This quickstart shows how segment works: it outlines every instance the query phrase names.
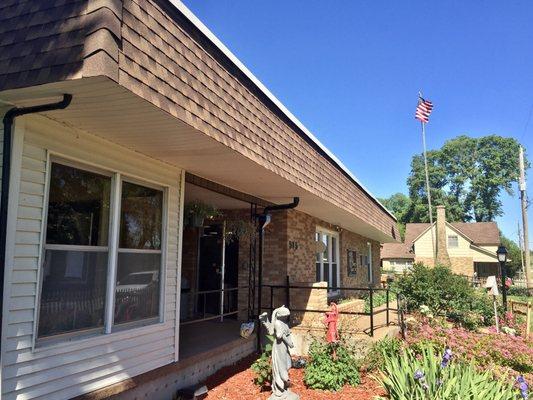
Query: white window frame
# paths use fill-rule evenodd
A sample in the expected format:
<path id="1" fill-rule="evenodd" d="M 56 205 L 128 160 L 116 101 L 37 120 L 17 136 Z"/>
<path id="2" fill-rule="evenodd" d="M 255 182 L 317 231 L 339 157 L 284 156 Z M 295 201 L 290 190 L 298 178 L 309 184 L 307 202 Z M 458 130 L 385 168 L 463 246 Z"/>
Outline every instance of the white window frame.
<path id="1" fill-rule="evenodd" d="M 457 235 L 448 235 L 447 238 L 447 244 L 448 248 L 458 248 L 459 246 L 459 236 Z M 455 244 L 453 245 L 450 244 L 450 239 L 452 239 L 452 237 L 455 241 Z"/>
<path id="2" fill-rule="evenodd" d="M 332 273 L 332 257 L 334 251 L 337 267 L 337 286 L 340 288 L 337 290 L 328 290 L 328 296 L 335 296 L 340 294 L 341 279 L 341 275 L 340 242 L 340 237 L 339 233 L 322 227 L 317 226 L 315 232 L 315 237 L 317 232 L 319 235 L 319 240 L 322 241 L 322 236 L 325 235 L 328 237 L 328 268 L 328 275 L 331 281 Z M 322 255 L 320 258 L 320 281 L 324 281 L 324 261 Z M 333 250 L 332 241 L 333 236 L 336 240 L 336 245 Z M 330 286 L 330 282 L 328 282 L 328 286 Z M 317 262 L 315 259 L 315 266 Z"/>
<path id="3" fill-rule="evenodd" d="M 45 191 L 44 196 L 40 244 L 37 294 L 35 299 L 33 343 L 32 347 L 33 351 L 39 348 L 94 336 L 105 336 L 133 328 L 141 328 L 149 325 L 162 324 L 166 323 L 166 307 L 165 303 L 166 281 L 168 214 L 169 203 L 168 198 L 169 186 L 135 177 L 81 160 L 74 159 L 47 151 Z M 159 316 L 121 324 L 115 326 L 113 321 L 116 284 L 117 265 L 120 222 L 122 182 L 128 182 L 159 190 L 163 193 L 161 239 L 161 250 L 157 250 L 161 255 L 160 273 Z M 104 314 L 104 326 L 59 334 L 39 338 L 38 334 L 43 277 L 43 267 L 44 257 L 46 249 L 65 250 L 81 250 L 88 249 L 108 252 L 108 266 L 106 288 L 106 300 Z M 51 172 L 52 163 L 59 164 L 110 177 L 111 181 L 111 190 L 108 246 L 47 245 L 46 240 Z"/>

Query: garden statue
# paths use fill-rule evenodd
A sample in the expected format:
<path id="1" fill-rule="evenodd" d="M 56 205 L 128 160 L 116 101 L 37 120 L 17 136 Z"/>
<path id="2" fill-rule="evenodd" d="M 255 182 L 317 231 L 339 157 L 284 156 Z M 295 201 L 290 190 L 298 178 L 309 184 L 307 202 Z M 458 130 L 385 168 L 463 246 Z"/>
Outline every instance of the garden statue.
<path id="1" fill-rule="evenodd" d="M 335 344 L 339 340 L 338 327 L 337 328 L 338 320 L 338 311 L 336 303 L 332 302 L 330 311 L 325 313 L 325 318 L 324 322 L 327 326 L 327 330 L 326 339 L 327 343 L 331 344 Z M 333 348 L 333 359 L 336 360 L 336 355 L 335 348 Z"/>
<path id="2" fill-rule="evenodd" d="M 276 400 L 280 399 L 287 400 L 298 400 L 300 397 L 289 389 L 289 376 L 288 372 L 291 367 L 292 362 L 289 349 L 294 347 L 288 323 L 290 312 L 284 305 L 275 309 L 272 313 L 271 321 L 269 321 L 266 312 L 260 315 L 260 320 L 267 330 L 268 334 L 274 337 L 272 349 L 272 394 L 268 400 Z"/>

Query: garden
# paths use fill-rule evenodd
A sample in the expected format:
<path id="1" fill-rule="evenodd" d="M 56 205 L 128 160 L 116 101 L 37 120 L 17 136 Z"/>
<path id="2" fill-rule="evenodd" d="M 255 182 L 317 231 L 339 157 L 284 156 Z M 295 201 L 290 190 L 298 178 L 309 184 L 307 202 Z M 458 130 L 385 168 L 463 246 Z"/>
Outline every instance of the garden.
<path id="1" fill-rule="evenodd" d="M 375 341 L 364 349 L 353 346 L 353 341 L 344 337 L 341 330 L 337 341 L 316 340 L 311 344 L 308 356 L 293 358 L 289 375 L 291 390 L 300 395 L 301 399 L 448 400 L 512 400 L 529 398 L 529 385 L 533 380 L 533 337 L 526 337 L 525 317 L 505 312 L 501 303 L 495 304 L 499 319 L 499 330 L 496 326 L 494 299 L 482 289 L 474 289 L 465 278 L 454 274 L 446 267 L 429 268 L 417 263 L 410 272 L 397 279 L 392 288 L 399 296 L 406 312 L 404 322 L 404 335 L 388 337 Z M 271 353 L 272 346 L 267 344 L 261 357 L 252 356 L 231 367 L 227 367 L 208 379 L 209 399 L 268 399 L 271 393 L 270 386 L 272 382 Z M 518 294 L 526 301 L 532 300 L 525 291 Z"/>

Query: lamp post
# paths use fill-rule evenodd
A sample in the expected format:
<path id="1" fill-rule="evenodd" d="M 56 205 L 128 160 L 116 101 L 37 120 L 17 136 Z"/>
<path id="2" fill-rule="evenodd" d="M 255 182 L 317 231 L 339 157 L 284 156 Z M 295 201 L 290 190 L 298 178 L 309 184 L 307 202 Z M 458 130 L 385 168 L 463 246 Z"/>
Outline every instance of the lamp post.
<path id="1" fill-rule="evenodd" d="M 508 252 L 505 246 L 500 245 L 496 251 L 499 263 L 500 263 L 500 267 L 502 283 L 502 297 L 504 310 L 507 311 L 507 294 L 506 279 L 507 275 L 506 270 L 506 266 L 507 256 Z"/>

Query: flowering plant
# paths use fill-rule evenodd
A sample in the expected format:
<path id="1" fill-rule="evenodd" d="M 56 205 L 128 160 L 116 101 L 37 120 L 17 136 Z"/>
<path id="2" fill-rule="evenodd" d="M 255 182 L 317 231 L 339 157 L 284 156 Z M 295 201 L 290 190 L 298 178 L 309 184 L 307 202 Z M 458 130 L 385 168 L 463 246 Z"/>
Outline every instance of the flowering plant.
<path id="1" fill-rule="evenodd" d="M 498 376 L 524 374 L 526 379 L 533 380 L 533 340 L 518 336 L 514 336 L 491 333 L 479 333 L 456 327 L 448 327 L 438 324 L 417 323 L 413 324 L 406 340 L 406 346 L 419 355 L 423 348 L 428 345 L 437 350 L 447 346 L 454 350 L 455 358 L 465 362 L 475 361 L 477 366 L 484 369 L 491 368 Z"/>
<path id="2" fill-rule="evenodd" d="M 391 400 L 421 400 L 425 399 L 446 400 L 458 399 L 479 400 L 497 399 L 504 400 L 516 400 L 516 389 L 510 384 L 501 379 L 495 378 L 490 371 L 479 372 L 472 363 L 452 362 L 452 352 L 450 348 L 445 349 L 440 362 L 432 346 L 426 346 L 421 349 L 421 355 L 407 348 L 400 356 L 392 356 L 386 357 L 381 374 L 377 379 L 382 384 Z"/>

